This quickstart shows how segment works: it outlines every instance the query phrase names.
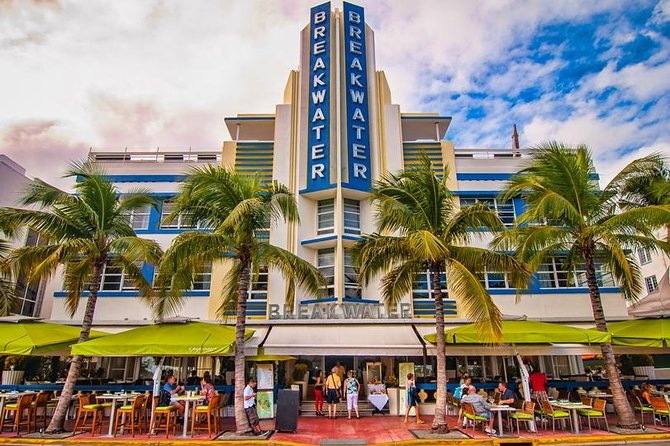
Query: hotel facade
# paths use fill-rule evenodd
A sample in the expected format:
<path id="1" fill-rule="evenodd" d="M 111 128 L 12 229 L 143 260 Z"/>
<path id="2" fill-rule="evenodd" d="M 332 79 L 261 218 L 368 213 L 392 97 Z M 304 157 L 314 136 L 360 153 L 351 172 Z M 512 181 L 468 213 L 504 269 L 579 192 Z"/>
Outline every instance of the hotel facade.
<path id="1" fill-rule="evenodd" d="M 276 180 L 291 188 L 300 210 L 300 223 L 278 224 L 259 236 L 294 253 L 316 266 L 328 281 L 326 297 L 316 298 L 297 290 L 295 311 L 289 313 L 284 306 L 286 283 L 278 272 L 261 268 L 249 292 L 248 325 L 257 331 L 248 346 L 251 355 L 261 346 L 267 354 L 286 354 L 309 360 L 318 368 L 328 368 L 338 362 L 357 369 L 369 362 L 383 362 L 387 376 L 401 362 L 426 363 L 422 373 L 432 375 L 432 349 L 421 337 L 434 331 L 434 304 L 427 273 L 417 275 L 412 293 L 405 296 L 395 310 L 387 310 L 381 302 L 380 277 L 360 288 L 349 250 L 361 236 L 375 231 L 375 211 L 369 200 L 371 184 L 383 174 L 413 167 L 424 152 L 438 170 L 447 172 L 449 185 L 462 207 L 483 200 L 509 225 L 525 210 L 522 198 L 504 202 L 496 196 L 527 158 L 527 153 L 514 142 L 507 148 L 459 148 L 446 138 L 452 119 L 435 113 L 408 113 L 392 101 L 391 88 L 383 71 L 376 69 L 374 31 L 366 25 L 364 9 L 346 2 L 342 11 L 326 3 L 312 8 L 308 25 L 300 33 L 300 68 L 289 73 L 282 101 L 271 114 L 242 114 L 224 119 L 232 139 L 211 150 L 146 150 L 90 151 L 89 159 L 103 168 L 122 193 L 139 188 L 150 189 L 160 204 L 159 209 L 147 208 L 128 216 L 138 235 L 158 241 L 165 249 L 180 232 L 208 228 L 191 228 L 187 216 L 166 224 L 162 218 L 171 213 L 171 201 L 190 168 L 212 164 L 226 165 L 269 182 Z M 504 273 L 483 271 L 481 279 L 505 317 L 567 323 L 577 326 L 592 326 L 592 313 L 584 273 L 570 279 L 561 269 L 562 259 L 558 255 L 543 265 L 519 300 Z M 123 270 L 106 268 L 95 314 L 95 328 L 115 332 L 152 322 L 152 312 L 124 279 Z M 222 279 L 230 264 L 225 261 L 204 269 L 186 295 L 181 317 L 214 321 L 221 301 Z M 450 377 L 463 365 L 485 377 L 502 376 L 508 350 L 461 346 L 448 349 Z M 526 355 L 538 355 L 534 360 L 551 376 L 584 373 L 580 355 L 584 348 L 549 345 L 521 351 Z M 65 308 L 61 277 L 56 277 L 46 285 L 40 315 L 54 321 L 77 324 L 82 320 L 83 304 L 72 319 Z M 626 304 L 610 275 L 599 270 L 603 303 L 608 321 L 628 318 Z M 133 379 L 141 372 L 139 358 L 112 358 L 110 364 L 113 378 Z M 446 322 L 449 327 L 467 322 L 458 301 L 449 294 L 449 279 L 444 280 Z M 199 369 L 213 367 L 210 359 L 193 360 Z M 475 243 L 484 247 L 491 238 L 484 233 Z M 154 266 L 143 265 L 146 278 L 153 278 Z"/>

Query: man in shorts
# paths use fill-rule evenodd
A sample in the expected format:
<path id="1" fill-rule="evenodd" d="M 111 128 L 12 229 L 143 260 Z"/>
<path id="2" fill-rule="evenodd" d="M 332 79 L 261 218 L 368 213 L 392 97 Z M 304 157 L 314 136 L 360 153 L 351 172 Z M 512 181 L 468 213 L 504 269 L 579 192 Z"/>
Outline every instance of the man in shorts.
<path id="1" fill-rule="evenodd" d="M 244 409 L 250 425 L 253 430 L 254 435 L 262 435 L 266 433 L 261 430 L 260 424 L 256 408 L 255 399 L 257 394 L 255 391 L 256 381 L 254 378 L 250 378 L 243 392 L 244 400 Z"/>
<path id="2" fill-rule="evenodd" d="M 492 435 L 497 432 L 493 429 L 493 419 L 491 416 L 491 404 L 485 401 L 481 395 L 477 394 L 475 387 L 471 385 L 468 389 L 468 393 L 461 398 L 461 403 L 470 403 L 476 415 L 487 419 L 487 426 L 484 431 Z"/>
<path id="3" fill-rule="evenodd" d="M 337 403 L 339 402 L 342 385 L 342 381 L 338 374 L 338 367 L 336 366 L 332 368 L 331 373 L 326 380 L 325 384 L 326 390 L 326 401 L 328 404 L 328 418 L 333 419 L 337 416 Z"/>

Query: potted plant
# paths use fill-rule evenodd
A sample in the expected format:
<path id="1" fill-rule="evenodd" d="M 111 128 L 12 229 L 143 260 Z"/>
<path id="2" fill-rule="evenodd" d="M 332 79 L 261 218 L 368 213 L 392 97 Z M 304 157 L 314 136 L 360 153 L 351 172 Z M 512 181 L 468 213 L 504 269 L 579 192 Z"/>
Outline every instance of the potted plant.
<path id="1" fill-rule="evenodd" d="M 23 381 L 24 371 L 23 369 L 24 359 L 20 357 L 10 355 L 5 358 L 4 365 L 4 369 L 2 375 L 2 385 L 18 385 Z"/>
<path id="2" fill-rule="evenodd" d="M 299 362 L 295 364 L 292 376 L 293 378 L 294 384 L 300 385 L 303 401 L 307 398 L 308 385 L 309 377 L 309 364 L 303 362 Z"/>
<path id="3" fill-rule="evenodd" d="M 651 380 L 656 379 L 654 361 L 651 355 L 632 355 L 633 370 L 636 376 L 647 376 L 647 379 Z"/>

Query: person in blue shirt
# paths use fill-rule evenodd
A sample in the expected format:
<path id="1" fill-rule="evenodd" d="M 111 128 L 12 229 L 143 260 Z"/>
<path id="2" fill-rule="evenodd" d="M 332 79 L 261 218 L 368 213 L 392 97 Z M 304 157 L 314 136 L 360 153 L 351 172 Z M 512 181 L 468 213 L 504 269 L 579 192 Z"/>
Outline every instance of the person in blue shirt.
<path id="1" fill-rule="evenodd" d="M 168 405 L 169 404 L 175 406 L 178 412 L 180 417 L 184 415 L 185 408 L 183 403 L 179 401 L 172 402 L 170 399 L 173 395 L 177 395 L 186 389 L 182 386 L 177 385 L 175 375 L 169 375 L 165 384 L 162 389 L 162 393 L 159 405 L 167 405 L 165 400 L 169 401 Z"/>
<path id="2" fill-rule="evenodd" d="M 498 385 L 498 390 L 500 393 L 500 397 L 499 404 L 503 405 L 508 405 L 513 406 L 516 401 L 516 397 L 514 394 L 514 392 L 507 387 L 507 382 L 501 381 Z"/>

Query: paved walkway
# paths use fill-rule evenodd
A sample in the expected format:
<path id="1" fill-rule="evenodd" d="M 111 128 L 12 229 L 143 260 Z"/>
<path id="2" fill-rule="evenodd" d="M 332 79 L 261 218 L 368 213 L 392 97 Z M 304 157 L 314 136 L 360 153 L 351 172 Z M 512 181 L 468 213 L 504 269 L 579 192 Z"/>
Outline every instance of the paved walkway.
<path id="1" fill-rule="evenodd" d="M 275 433 L 269 441 L 257 442 L 252 435 L 248 444 L 284 444 L 306 444 L 319 445 L 325 440 L 364 440 L 369 444 L 396 444 L 401 441 L 410 444 L 430 444 L 424 440 L 417 440 L 410 430 L 419 429 L 430 430 L 432 417 L 424 416 L 425 424 L 419 425 L 412 423 L 404 424 L 402 417 L 387 415 L 377 415 L 349 420 L 344 416 L 333 420 L 321 417 L 300 417 L 297 433 Z M 521 437 L 514 439 L 493 439 L 477 428 L 473 436 L 472 429 L 460 429 L 466 435 L 456 434 L 461 439 L 445 440 L 431 444 L 472 445 L 494 445 L 507 443 L 531 445 L 548 444 L 594 444 L 605 441 L 617 445 L 641 443 L 649 444 L 648 440 L 659 440 L 661 444 L 670 445 L 670 428 L 657 426 L 656 433 L 631 437 L 601 430 L 584 428 L 580 435 L 574 436 L 568 432 L 557 430 L 555 434 L 550 430 L 541 429 L 538 433 L 527 433 L 522 426 Z M 124 445 L 168 443 L 177 444 L 212 444 L 205 434 L 200 433 L 188 440 L 172 436 L 166 441 L 164 435 L 152 436 L 150 440 L 146 434 L 138 435 L 133 440 L 129 434 L 120 435 L 112 439 L 84 434 L 73 436 L 64 440 L 45 440 L 16 438 L 15 433 L 5 432 L 0 435 L 0 443 L 65 445 L 74 443 L 99 444 L 120 444 Z M 224 418 L 224 430 L 234 430 L 234 419 Z M 265 420 L 261 422 L 263 429 L 274 429 L 274 420 Z M 456 424 L 456 417 L 449 417 L 449 425 L 453 428 Z M 611 426 L 616 425 L 613 417 L 610 421 Z"/>

